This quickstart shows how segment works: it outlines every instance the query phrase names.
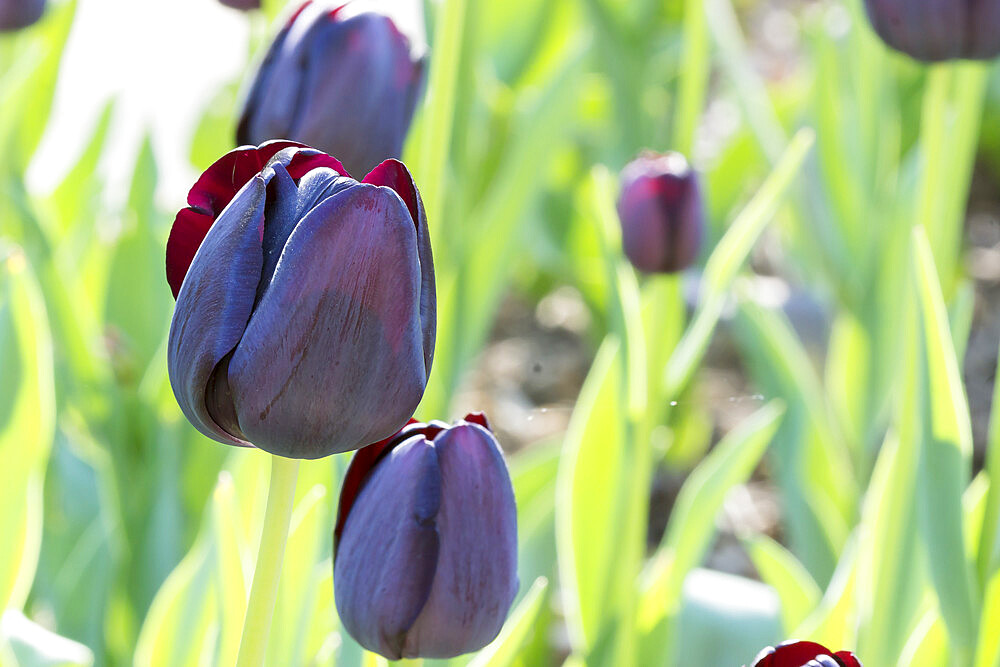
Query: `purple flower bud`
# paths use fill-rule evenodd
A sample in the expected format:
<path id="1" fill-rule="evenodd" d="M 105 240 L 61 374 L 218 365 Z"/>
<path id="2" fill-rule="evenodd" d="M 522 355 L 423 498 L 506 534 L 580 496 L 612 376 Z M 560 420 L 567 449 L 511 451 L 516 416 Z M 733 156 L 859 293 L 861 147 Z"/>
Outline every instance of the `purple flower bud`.
<path id="1" fill-rule="evenodd" d="M 677 153 L 658 154 L 644 153 L 627 165 L 621 173 L 621 192 L 618 203 L 618 212 L 622 228 L 623 250 L 633 265 L 641 271 L 649 273 L 673 273 L 688 267 L 697 257 L 701 245 L 704 223 L 701 197 L 697 174 L 691 170 L 685 158 Z"/>
<path id="2" fill-rule="evenodd" d="M 27 27 L 37 22 L 42 15 L 45 7 L 45 0 L 0 0 L 0 32 L 13 31 Z"/>
<path id="3" fill-rule="evenodd" d="M 392 660 L 417 657 L 448 658 L 480 649 L 497 637 L 518 589 L 516 518 L 514 494 L 502 453 L 482 414 L 472 414 L 452 426 L 412 422 L 393 437 L 355 453 L 342 488 L 335 534 L 334 589 L 337 609 L 344 626 L 361 645 Z"/>
<path id="4" fill-rule="evenodd" d="M 237 130 L 237 142 L 248 145 L 280 137 L 300 141 L 338 156 L 351 172 L 365 173 L 383 160 L 400 155 L 423 82 L 423 59 L 414 56 L 409 41 L 386 15 L 357 9 L 353 2 L 331 11 L 320 3 L 307 2 L 299 8 L 276 37 L 259 68 L 243 107 Z"/>
<path id="5" fill-rule="evenodd" d="M 807 641 L 788 641 L 777 646 L 765 648 L 757 655 L 750 667 L 863 667 L 861 662 L 851 651 L 843 651 L 833 652 L 819 644 Z"/>
<path id="6" fill-rule="evenodd" d="M 973 59 L 988 60 L 1000 55 L 1000 0 L 866 0 L 866 7 L 874 29 L 887 45 L 918 60 L 930 62 L 954 59 Z"/>
<path id="7" fill-rule="evenodd" d="M 358 183 L 334 157 L 292 142 L 274 141 L 255 147 L 241 147 L 223 156 L 203 174 L 188 195 L 189 206 L 178 213 L 167 243 L 167 278 L 177 299 L 168 341 L 168 368 L 173 391 L 185 416 L 206 436 L 227 444 L 253 446 L 287 457 L 312 459 L 357 448 L 389 436 L 406 423 L 422 397 L 433 356 L 436 315 L 433 266 L 422 201 L 405 166 L 387 159 Z"/>
<path id="8" fill-rule="evenodd" d="M 239 10 L 246 11 L 260 9 L 261 5 L 260 0 L 220 0 L 221 4 Z"/>

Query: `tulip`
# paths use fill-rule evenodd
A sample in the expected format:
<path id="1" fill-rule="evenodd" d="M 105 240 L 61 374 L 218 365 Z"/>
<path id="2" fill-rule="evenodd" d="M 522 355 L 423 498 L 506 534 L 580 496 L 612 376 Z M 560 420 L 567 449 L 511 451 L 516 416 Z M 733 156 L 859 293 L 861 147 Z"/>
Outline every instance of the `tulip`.
<path id="1" fill-rule="evenodd" d="M 704 220 L 700 190 L 696 173 L 691 170 L 685 158 L 677 153 L 658 154 L 645 152 L 625 167 L 621 174 L 622 186 L 617 208 L 622 229 L 623 250 L 633 265 L 641 271 L 649 273 L 673 273 L 688 267 L 697 257 L 702 239 Z"/>
<path id="2" fill-rule="evenodd" d="M 237 141 L 246 145 L 280 137 L 300 141 L 337 156 L 351 172 L 365 173 L 386 158 L 399 157 L 423 82 L 423 59 L 415 56 L 409 42 L 387 15 L 357 9 L 355 2 L 330 10 L 320 3 L 308 2 L 298 9 L 276 37 L 259 68 L 244 103 L 237 130 Z"/>
<path id="3" fill-rule="evenodd" d="M 278 141 L 235 149 L 211 166 L 190 190 L 187 207 L 177 214 L 167 244 L 167 278 L 177 300 L 168 341 L 168 363 L 171 386 L 184 415 L 206 436 L 227 444 L 256 447 L 291 458 L 316 458 L 356 448 L 389 436 L 407 422 L 422 396 L 433 357 L 436 309 L 431 251 L 422 201 L 405 166 L 387 159 L 358 183 L 333 157 L 293 142 Z"/>
<path id="4" fill-rule="evenodd" d="M 427 424 L 412 422 L 391 438 L 356 452 L 344 480 L 334 535 L 334 589 L 337 609 L 344 627 L 364 647 L 391 660 L 416 657 L 449 658 L 482 648 L 498 635 L 518 589 L 517 566 L 516 508 L 512 486 L 501 451 L 483 414 L 471 414 L 451 427 L 437 421 Z"/>
<path id="5" fill-rule="evenodd" d="M 867 11 L 874 29 L 887 45 L 918 60 L 930 62 L 954 59 L 971 59 L 988 60 L 1000 55 L 1000 0 L 866 0 Z"/>
<path id="6" fill-rule="evenodd" d="M 0 0 L 0 32 L 18 30 L 29 26 L 37 22 L 43 13 L 45 6 L 45 0 Z"/>
<path id="7" fill-rule="evenodd" d="M 814 642 L 802 641 L 788 641 L 777 646 L 763 649 L 756 657 L 750 667 L 862 667 L 861 661 L 850 651 L 831 652 L 823 646 Z"/>

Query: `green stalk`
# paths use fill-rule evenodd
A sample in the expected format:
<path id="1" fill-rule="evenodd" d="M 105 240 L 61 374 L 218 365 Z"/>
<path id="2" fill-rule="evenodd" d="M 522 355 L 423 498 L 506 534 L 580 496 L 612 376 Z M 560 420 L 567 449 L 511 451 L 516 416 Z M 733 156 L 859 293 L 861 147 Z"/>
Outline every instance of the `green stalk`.
<path id="1" fill-rule="evenodd" d="M 272 456 L 272 467 L 263 527 L 258 554 L 236 667 L 258 667 L 264 664 L 267 641 L 271 624 L 292 510 L 299 465 L 298 460 Z"/>

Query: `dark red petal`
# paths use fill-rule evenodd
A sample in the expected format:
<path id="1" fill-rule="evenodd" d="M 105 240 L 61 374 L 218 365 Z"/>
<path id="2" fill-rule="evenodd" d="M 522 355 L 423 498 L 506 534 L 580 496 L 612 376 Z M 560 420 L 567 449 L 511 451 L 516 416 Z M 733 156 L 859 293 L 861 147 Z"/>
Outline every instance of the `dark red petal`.
<path id="1" fill-rule="evenodd" d="M 464 421 L 480 425 L 488 430 L 492 431 L 486 416 L 484 412 L 478 411 L 479 412 L 470 413 L 465 416 Z"/>
<path id="2" fill-rule="evenodd" d="M 167 279 L 176 300 L 185 276 L 196 253 L 214 220 L 214 216 L 194 208 L 188 207 L 183 209 L 177 214 L 169 235 L 166 247 L 166 267 Z"/>
<path id="3" fill-rule="evenodd" d="M 386 454 L 401 441 L 400 437 L 412 424 L 421 424 L 415 419 L 411 418 L 401 430 L 387 438 L 357 450 L 349 465 L 342 484 L 334 533 L 334 553 L 350 510 L 374 467 L 382 458 Z"/>
<path id="4" fill-rule="evenodd" d="M 293 157 L 286 169 L 288 173 L 293 179 L 297 180 L 301 178 L 312 169 L 324 167 L 330 168 L 344 176 L 350 176 L 339 160 L 325 153 L 319 152 L 314 153 L 302 152 L 298 152 Z"/>
<path id="5" fill-rule="evenodd" d="M 833 656 L 843 663 L 844 667 L 863 667 L 863 666 L 859 658 L 849 651 L 838 651 Z"/>
<path id="6" fill-rule="evenodd" d="M 801 667 L 810 660 L 822 655 L 831 655 L 827 648 L 817 643 L 806 641 L 789 641 L 776 647 L 773 652 L 758 659 L 751 667 Z"/>
<path id="7" fill-rule="evenodd" d="M 206 169 L 189 191 L 187 199 L 189 206 L 177 214 L 169 235 L 166 252 L 166 265 L 167 279 L 175 299 L 196 252 L 214 221 L 242 187 L 280 150 L 291 147 L 306 147 L 301 143 L 281 140 L 267 142 L 258 147 L 252 146 L 242 146 L 227 153 Z"/>
<path id="8" fill-rule="evenodd" d="M 364 178 L 362 182 L 391 188 L 399 195 L 409 210 L 415 225 L 419 223 L 416 187 L 409 172 L 400 161 L 393 159 L 387 159 L 370 171 Z"/>

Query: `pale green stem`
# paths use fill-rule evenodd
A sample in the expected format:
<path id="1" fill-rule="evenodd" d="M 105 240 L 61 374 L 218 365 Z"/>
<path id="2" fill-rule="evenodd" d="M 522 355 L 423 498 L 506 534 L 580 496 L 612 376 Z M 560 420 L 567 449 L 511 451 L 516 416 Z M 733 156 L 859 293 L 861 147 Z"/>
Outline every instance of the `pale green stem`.
<path id="1" fill-rule="evenodd" d="M 299 464 L 298 460 L 272 456 L 272 464 L 268 495 L 258 555 L 243 630 L 237 663 L 237 667 L 258 667 L 264 664 L 266 647 L 277 593 L 281 568 L 294 500 L 294 496 Z"/>

